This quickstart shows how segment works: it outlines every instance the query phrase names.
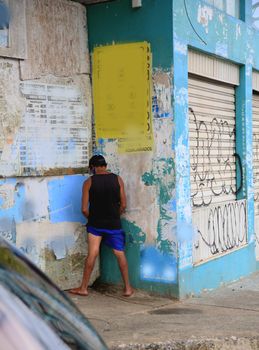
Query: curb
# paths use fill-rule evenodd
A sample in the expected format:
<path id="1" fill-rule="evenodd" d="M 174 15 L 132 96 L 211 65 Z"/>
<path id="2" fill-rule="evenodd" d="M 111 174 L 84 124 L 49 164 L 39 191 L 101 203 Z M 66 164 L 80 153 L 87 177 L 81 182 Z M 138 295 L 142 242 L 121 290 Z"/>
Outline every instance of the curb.
<path id="1" fill-rule="evenodd" d="M 115 345 L 111 346 L 109 350 L 213 350 L 255 350 L 259 349 L 259 337 L 245 338 L 238 338 L 233 336 L 228 338 L 202 339 L 191 339 L 184 341 L 183 340 L 177 341 L 172 341 L 152 343 L 143 344 L 137 343 Z"/>

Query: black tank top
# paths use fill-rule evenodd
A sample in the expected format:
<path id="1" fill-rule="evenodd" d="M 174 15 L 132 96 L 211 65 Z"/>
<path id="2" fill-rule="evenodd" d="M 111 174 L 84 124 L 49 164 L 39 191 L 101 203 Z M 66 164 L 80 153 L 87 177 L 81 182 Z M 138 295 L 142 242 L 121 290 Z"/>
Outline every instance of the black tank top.
<path id="1" fill-rule="evenodd" d="M 107 174 L 93 175 L 91 178 L 91 186 L 89 192 L 89 210 L 88 225 L 96 228 L 111 229 L 121 229 L 120 212 L 120 187 L 118 179 L 118 176 L 112 173 Z"/>

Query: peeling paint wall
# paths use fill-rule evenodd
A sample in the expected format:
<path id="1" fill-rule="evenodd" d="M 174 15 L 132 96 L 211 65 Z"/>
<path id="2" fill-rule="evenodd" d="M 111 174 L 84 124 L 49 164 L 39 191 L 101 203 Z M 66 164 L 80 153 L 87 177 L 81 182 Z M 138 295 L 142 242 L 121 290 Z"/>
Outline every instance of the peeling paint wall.
<path id="1" fill-rule="evenodd" d="M 66 289 L 73 285 L 78 284 L 80 280 L 84 260 L 87 253 L 85 229 L 85 220 L 81 213 L 80 207 L 81 199 L 81 189 L 82 185 L 85 180 L 85 176 L 81 175 L 74 175 L 74 176 L 32 178 L 4 179 L 0 181 L 0 199 L 1 203 L 0 222 L 0 234 L 8 240 L 14 243 L 34 261 L 37 265 L 57 282 L 62 288 Z M 92 278 L 96 278 L 96 272 Z"/>
<path id="2" fill-rule="evenodd" d="M 20 248 L 62 288 L 67 289 L 80 284 L 87 248 L 85 230 L 85 220 L 81 214 L 81 191 L 88 163 L 88 159 L 91 152 L 92 107 L 86 22 L 86 8 L 80 4 L 65 0 L 52 1 L 48 0 L 25 0 L 27 29 L 23 34 L 26 39 L 27 58 L 21 61 L 18 56 L 11 59 L 0 57 L 0 177 L 0 234 Z M 98 263 L 92 279 L 93 281 L 98 275 Z"/>
<path id="3" fill-rule="evenodd" d="M 85 171 L 91 148 L 91 89 L 89 75 L 79 75 L 68 78 L 49 76 L 36 81 L 20 81 L 19 61 L 0 58 L 0 77 L 1 81 L 0 92 L 1 133 L 0 140 L 0 176 L 7 176 L 50 175 L 76 173 Z"/>
<path id="4" fill-rule="evenodd" d="M 26 0 L 25 14 L 27 25 L 20 28 L 26 38 L 27 58 L 23 60 L 0 58 L 0 106 L 1 120 L 0 129 L 1 133 L 0 146 L 0 176 L 54 175 L 80 173 L 85 170 L 91 149 L 91 119 L 92 109 L 86 24 L 86 9 L 81 5 L 67 0 L 49 1 Z M 12 27 L 18 26 L 11 14 L 11 24 L 9 30 L 12 34 Z M 10 12 L 15 10 L 10 5 Z"/>

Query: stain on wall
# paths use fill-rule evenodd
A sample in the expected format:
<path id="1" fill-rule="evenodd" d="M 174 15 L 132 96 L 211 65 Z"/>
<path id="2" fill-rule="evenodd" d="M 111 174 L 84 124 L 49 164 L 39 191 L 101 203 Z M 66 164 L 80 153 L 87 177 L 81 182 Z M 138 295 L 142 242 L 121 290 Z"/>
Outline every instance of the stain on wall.
<path id="1" fill-rule="evenodd" d="M 154 68 L 152 83 L 153 87 L 153 101 L 152 106 L 153 118 L 167 118 L 172 117 L 172 109 L 171 111 L 172 106 L 171 95 L 172 94 L 171 87 L 171 81 L 172 77 L 170 72 L 165 72 L 160 69 L 155 70 Z"/>
<path id="2" fill-rule="evenodd" d="M 20 99 L 19 84 L 19 62 L 15 60 L 5 59 L 0 58 L 0 78 L 1 82 L 0 87 L 0 116 L 1 120 L 0 129 L 0 171 L 2 176 L 7 176 L 18 172 L 17 168 L 19 163 L 17 153 L 14 148 L 13 145 L 16 141 L 18 131 L 21 124 L 22 116 L 25 110 L 25 103 Z"/>
<path id="3" fill-rule="evenodd" d="M 89 73 L 89 63 L 87 43 L 86 18 L 85 8 L 81 5 L 71 1 L 65 0 L 57 0 L 53 2 L 52 0 L 27 0 L 26 16 L 27 20 L 27 35 L 28 59 L 21 62 L 21 76 L 22 80 L 34 79 L 51 74 L 55 76 L 69 77 L 76 74 Z"/>

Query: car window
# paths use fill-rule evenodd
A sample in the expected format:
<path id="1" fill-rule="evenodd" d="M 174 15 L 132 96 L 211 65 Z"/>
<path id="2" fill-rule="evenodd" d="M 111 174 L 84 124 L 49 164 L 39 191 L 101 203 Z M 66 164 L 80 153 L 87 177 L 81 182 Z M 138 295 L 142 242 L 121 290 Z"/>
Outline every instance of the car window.
<path id="1" fill-rule="evenodd" d="M 102 340 L 86 318 L 77 308 L 64 292 L 60 291 L 58 287 L 42 272 L 31 262 L 16 248 L 5 241 L 4 239 L 0 238 L 0 283 L 8 289 L 27 305 L 32 310 L 49 324 L 56 332 L 70 347 L 78 349 L 84 349 L 103 350 L 107 348 Z"/>
<path id="2" fill-rule="evenodd" d="M 17 297 L 0 285 L 0 323 L 1 345 L 1 349 L 8 350 L 50 350 L 54 349 L 65 350 L 69 349 L 53 331 L 49 326 L 20 301 Z"/>

